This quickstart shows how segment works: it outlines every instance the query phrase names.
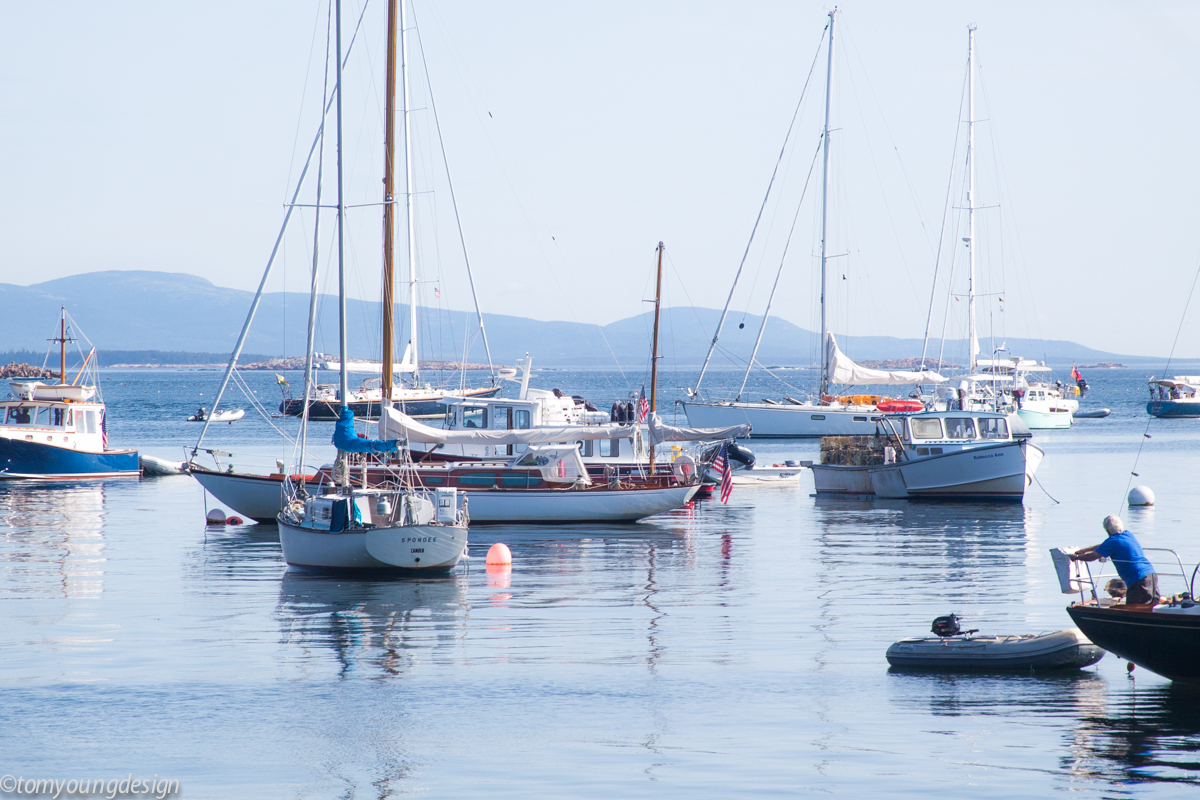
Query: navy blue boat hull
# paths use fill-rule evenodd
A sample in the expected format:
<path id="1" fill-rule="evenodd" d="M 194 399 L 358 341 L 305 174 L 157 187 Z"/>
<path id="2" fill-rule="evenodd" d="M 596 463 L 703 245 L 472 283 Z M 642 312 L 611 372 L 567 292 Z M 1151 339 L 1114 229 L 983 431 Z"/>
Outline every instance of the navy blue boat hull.
<path id="1" fill-rule="evenodd" d="M 1200 417 L 1200 403 L 1193 402 L 1185 403 L 1168 400 L 1164 401 L 1149 401 L 1146 406 L 1147 413 L 1157 418 L 1195 418 Z"/>
<path id="2" fill-rule="evenodd" d="M 140 476 L 137 451 L 107 451 L 99 454 L 60 447 L 49 444 L 0 437 L 0 480 L 73 480 L 93 478 Z"/>

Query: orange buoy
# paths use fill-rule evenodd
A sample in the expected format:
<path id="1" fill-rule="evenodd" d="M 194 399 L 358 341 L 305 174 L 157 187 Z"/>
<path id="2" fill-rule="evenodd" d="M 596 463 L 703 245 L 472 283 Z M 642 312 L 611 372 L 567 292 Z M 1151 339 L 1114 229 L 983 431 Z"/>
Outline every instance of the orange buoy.
<path id="1" fill-rule="evenodd" d="M 498 542 L 490 546 L 486 559 L 486 565 L 511 565 L 512 559 L 510 550 L 505 544 Z"/>

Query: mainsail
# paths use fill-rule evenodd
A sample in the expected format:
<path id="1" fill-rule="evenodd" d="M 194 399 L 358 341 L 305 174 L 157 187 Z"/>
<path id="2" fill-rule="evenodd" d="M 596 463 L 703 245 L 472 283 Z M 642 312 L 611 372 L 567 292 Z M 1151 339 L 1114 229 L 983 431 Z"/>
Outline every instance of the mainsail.
<path id="1" fill-rule="evenodd" d="M 827 383 L 847 385 L 906 385 L 947 382 L 946 378 L 935 372 L 924 370 L 918 372 L 910 371 L 890 371 L 863 367 L 852 360 L 839 349 L 832 332 L 827 332 L 826 340 Z"/>

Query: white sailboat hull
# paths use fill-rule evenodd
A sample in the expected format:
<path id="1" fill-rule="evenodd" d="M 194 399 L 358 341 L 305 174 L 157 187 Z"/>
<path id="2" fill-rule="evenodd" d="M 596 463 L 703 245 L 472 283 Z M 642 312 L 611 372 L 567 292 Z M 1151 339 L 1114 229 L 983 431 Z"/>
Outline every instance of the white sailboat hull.
<path id="1" fill-rule="evenodd" d="M 882 415 L 875 409 L 818 406 L 814 405 L 778 405 L 747 403 L 704 403 L 682 402 L 690 427 L 723 427 L 749 423 L 752 429 L 747 438 L 755 439 L 772 438 L 815 438 L 824 436 L 871 435 L 877 431 L 874 419 Z"/>
<path id="2" fill-rule="evenodd" d="M 331 533 L 327 530 L 296 525 L 279 518 L 278 522 L 284 559 L 291 566 L 324 569 L 410 570 L 448 570 L 459 562 L 467 548 L 467 528 L 445 525 L 414 525 L 395 528 L 378 528 Z"/>
<path id="3" fill-rule="evenodd" d="M 259 522 L 273 522 L 282 509 L 283 500 L 282 487 L 282 477 L 260 476 L 241 473 L 223 473 L 192 468 L 190 473 L 202 486 L 222 504 L 244 516 Z"/>
<path id="4" fill-rule="evenodd" d="M 516 523 L 631 522 L 683 506 L 691 500 L 699 489 L 699 485 L 655 489 L 644 489 L 633 491 L 584 491 L 562 490 L 536 491 L 467 491 L 468 509 L 472 523 Z"/>
<path id="5" fill-rule="evenodd" d="M 607 522 L 634 521 L 683 506 L 690 501 L 699 489 L 699 485 L 611 492 L 560 490 L 536 491 L 465 491 L 471 522 L 478 523 L 534 522 L 539 523 Z M 249 518 L 262 522 L 274 521 L 283 508 L 282 477 L 222 473 L 194 470 L 193 475 L 207 491 L 228 507 Z"/>

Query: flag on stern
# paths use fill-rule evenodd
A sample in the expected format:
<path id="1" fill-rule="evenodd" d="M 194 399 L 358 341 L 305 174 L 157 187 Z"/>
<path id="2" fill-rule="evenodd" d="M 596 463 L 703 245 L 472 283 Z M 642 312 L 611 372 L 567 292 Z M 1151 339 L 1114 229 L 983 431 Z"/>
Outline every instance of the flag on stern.
<path id="1" fill-rule="evenodd" d="M 712 469 L 721 475 L 720 498 L 723 504 L 727 504 L 732 490 L 732 481 L 731 468 L 727 450 L 728 450 L 728 443 L 722 443 L 721 447 L 712 463 Z"/>
<path id="2" fill-rule="evenodd" d="M 289 382 L 287 381 L 285 377 L 276 372 L 275 375 L 278 385 L 290 386 Z"/>
<path id="3" fill-rule="evenodd" d="M 1073 361 L 1071 373 L 1072 380 L 1078 382 L 1082 380 L 1083 376 L 1078 370 L 1074 362 Z"/>
<path id="4" fill-rule="evenodd" d="M 637 422 L 645 422 L 647 418 L 650 409 L 649 402 L 645 394 L 645 388 L 643 384 L 639 394 Z"/>

